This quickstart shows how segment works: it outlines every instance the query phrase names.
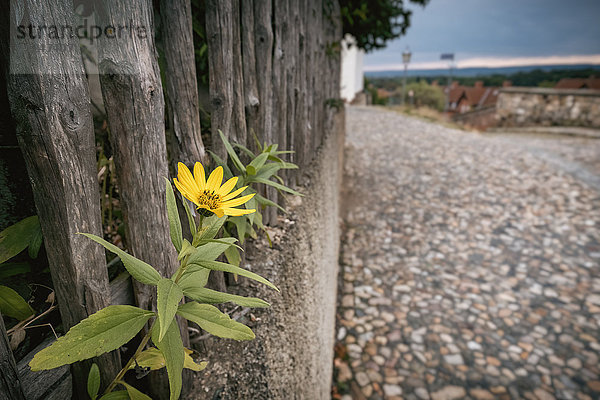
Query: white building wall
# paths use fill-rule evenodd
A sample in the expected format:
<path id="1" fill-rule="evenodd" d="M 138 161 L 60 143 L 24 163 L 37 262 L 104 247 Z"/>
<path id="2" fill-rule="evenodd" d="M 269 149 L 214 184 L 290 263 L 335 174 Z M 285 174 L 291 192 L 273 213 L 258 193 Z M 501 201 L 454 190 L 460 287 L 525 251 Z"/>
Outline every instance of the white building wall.
<path id="1" fill-rule="evenodd" d="M 342 45 L 341 58 L 341 98 L 347 102 L 351 102 L 357 93 L 363 91 L 364 87 L 363 68 L 364 51 L 354 45 L 355 41 L 351 35 L 346 35 L 341 44 Z"/>

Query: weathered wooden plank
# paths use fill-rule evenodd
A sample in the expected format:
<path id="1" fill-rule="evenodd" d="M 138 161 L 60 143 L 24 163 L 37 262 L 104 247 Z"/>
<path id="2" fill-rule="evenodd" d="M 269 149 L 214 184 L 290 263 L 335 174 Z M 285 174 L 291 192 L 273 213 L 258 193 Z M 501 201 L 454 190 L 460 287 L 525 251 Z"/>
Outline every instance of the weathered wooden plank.
<path id="1" fill-rule="evenodd" d="M 99 70 L 103 96 L 109 124 L 119 187 L 120 198 L 126 225 L 126 238 L 129 251 L 135 256 L 151 264 L 165 277 L 171 276 L 178 266 L 176 251 L 171 243 L 166 208 L 164 178 L 169 176 L 168 171 L 164 121 L 164 99 L 153 34 L 154 30 L 153 9 L 151 0 L 135 2 L 120 0 L 105 0 L 100 3 L 103 11 L 98 12 L 101 26 L 127 26 L 134 20 L 137 26 L 135 32 L 118 40 L 102 36 L 98 42 Z M 151 309 L 156 307 L 155 288 L 135 281 L 133 284 L 137 303 L 142 308 Z M 161 398 L 168 395 L 168 385 L 164 385 L 161 375 L 165 372 L 154 373 L 151 382 L 153 396 Z M 189 343 L 186 324 L 181 324 L 184 344 Z"/>
<path id="2" fill-rule="evenodd" d="M 253 0 L 246 0 L 241 2 L 241 35 L 243 66 L 243 77 L 246 123 L 248 129 L 246 143 L 250 148 L 254 147 L 254 143 L 253 135 L 258 133 L 259 127 L 259 115 L 261 103 L 259 97 L 257 78 L 255 46 L 254 11 L 254 4 Z"/>
<path id="3" fill-rule="evenodd" d="M 153 35 L 153 21 L 151 1 L 130 2 L 122 1 L 103 1 L 104 12 L 99 13 L 102 26 L 125 26 L 133 20 L 144 29 L 119 40 L 101 37 L 98 42 L 100 80 L 110 129 L 119 186 L 120 198 L 126 224 L 126 237 L 129 250 L 133 255 L 151 264 L 164 276 L 170 276 L 177 267 L 176 253 L 170 241 L 166 211 L 164 178 L 168 176 L 164 123 L 164 100 Z M 152 308 L 154 288 L 134 282 L 137 302 L 140 307 Z"/>
<path id="4" fill-rule="evenodd" d="M 298 41 L 298 54 L 295 77 L 296 84 L 295 91 L 295 118 L 294 141 L 295 161 L 299 166 L 301 172 L 306 165 L 305 160 L 308 130 L 308 111 L 307 107 L 308 99 L 307 66 L 307 40 L 306 35 L 307 15 L 307 2 L 302 1 L 298 3 L 299 7 L 298 11 L 299 15 L 296 25 Z M 295 177 L 299 179 L 299 174 Z"/>
<path id="5" fill-rule="evenodd" d="M 189 0 L 160 0 L 160 12 L 162 23 L 162 36 L 166 68 L 165 72 L 166 90 L 166 95 L 170 119 L 170 127 L 167 131 L 167 141 L 171 163 L 171 170 L 172 176 L 176 171 L 177 161 L 181 161 L 189 166 L 198 161 L 206 162 L 206 155 L 201 136 L 201 129 L 198 106 L 198 94 L 192 30 L 192 19 L 191 4 Z"/>
<path id="6" fill-rule="evenodd" d="M 292 0 L 288 0 L 288 30 L 286 46 L 287 55 L 286 70 L 286 89 L 287 113 L 288 117 L 286 123 L 286 150 L 295 151 L 296 119 L 298 88 L 297 85 L 297 65 L 300 59 L 299 56 L 299 2 Z M 288 170 L 286 173 L 286 182 L 290 184 L 296 170 Z M 295 162 L 296 158 L 295 153 L 288 156 L 290 162 Z"/>
<path id="7" fill-rule="evenodd" d="M 272 65 L 273 43 L 272 16 L 272 0 L 254 0 L 254 18 L 255 50 L 258 94 L 260 103 L 259 118 L 259 129 L 256 133 L 260 141 L 272 142 L 272 115 L 273 111 L 272 106 Z"/>
<path id="8" fill-rule="evenodd" d="M 16 364 L 10 345 L 2 315 L 0 312 L 0 400 L 16 400 L 25 399 L 19 378 Z"/>
<path id="9" fill-rule="evenodd" d="M 238 0 L 211 0 L 206 3 L 206 29 L 208 40 L 209 70 L 209 87 L 211 107 L 212 149 L 216 154 L 226 159 L 226 152 L 218 134 L 219 129 L 233 142 L 246 143 L 246 125 L 244 113 L 244 96 L 242 63 L 241 58 L 240 19 L 239 4 Z"/>
<path id="10" fill-rule="evenodd" d="M 233 101 L 232 113 L 233 129 L 229 134 L 229 138 L 236 143 L 243 144 L 247 142 L 247 129 L 245 115 L 244 111 L 245 107 L 242 58 L 241 29 L 241 7 L 240 0 L 232 0 L 232 41 L 231 45 L 232 63 L 233 70 L 231 76 L 225 79 L 232 79 Z"/>
<path id="11" fill-rule="evenodd" d="M 17 124 L 17 134 L 32 184 L 37 209 L 42 229 L 57 300 L 64 325 L 67 329 L 84 318 L 107 305 L 108 278 L 103 249 L 76 232 L 89 232 L 101 235 L 99 197 L 96 175 L 95 145 L 88 88 L 82 65 L 77 37 L 54 41 L 49 34 L 40 34 L 34 39 L 11 39 L 9 89 L 12 112 Z M 69 26 L 74 20 L 72 2 L 68 0 L 54 1 L 28 1 L 25 8 L 22 2 L 12 1 L 10 13 L 12 21 L 42 21 L 49 26 Z M 98 361 L 103 376 L 113 376 L 119 369 L 118 353 L 101 357 Z M 89 362 L 74 365 L 76 392 L 83 395 Z M 17 30 L 11 30 L 11 35 L 17 35 Z"/>
<path id="12" fill-rule="evenodd" d="M 110 282 L 111 304 L 116 305 L 136 305 L 135 301 L 131 279 L 129 273 L 123 272 Z"/>
<path id="13" fill-rule="evenodd" d="M 24 395 L 27 400 L 44 400 L 52 397 L 58 399 L 60 398 L 65 399 L 71 398 L 71 388 L 72 377 L 68 365 L 48 370 L 32 372 L 28 365 L 33 358 L 35 354 L 42 350 L 54 342 L 55 338 L 53 336 L 48 338 L 31 351 L 22 359 L 18 363 L 18 372 L 20 380 L 25 383 L 23 386 Z M 78 397 L 79 398 L 87 398 L 87 392 Z M 87 384 L 87 376 L 82 383 Z"/>
<path id="14" fill-rule="evenodd" d="M 291 50 L 288 45 L 288 6 L 287 1 L 277 1 L 273 3 L 273 38 L 272 93 L 272 142 L 277 144 L 282 148 L 287 148 L 287 133 L 286 133 L 288 114 L 287 113 L 287 100 L 286 95 L 287 89 L 286 69 L 289 62 L 288 58 L 288 54 Z M 264 218 L 267 222 L 272 224 L 277 221 L 277 209 L 272 207 L 265 210 Z M 276 191 L 269 188 L 267 191 L 267 197 L 279 203 L 283 200 Z"/>

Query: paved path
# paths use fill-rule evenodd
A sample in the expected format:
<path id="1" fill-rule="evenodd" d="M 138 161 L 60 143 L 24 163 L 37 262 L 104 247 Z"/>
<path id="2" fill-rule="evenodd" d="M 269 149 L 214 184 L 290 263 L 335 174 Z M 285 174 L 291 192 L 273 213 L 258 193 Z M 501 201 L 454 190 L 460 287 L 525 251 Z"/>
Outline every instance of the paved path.
<path id="1" fill-rule="evenodd" d="M 348 108 L 347 113 L 347 144 L 345 164 L 345 230 L 342 249 L 342 279 L 340 287 L 334 397 L 346 399 L 495 399 L 600 399 L 600 189 L 593 184 L 600 174 L 600 139 L 520 138 L 504 135 L 490 137 L 458 131 L 373 108 Z"/>

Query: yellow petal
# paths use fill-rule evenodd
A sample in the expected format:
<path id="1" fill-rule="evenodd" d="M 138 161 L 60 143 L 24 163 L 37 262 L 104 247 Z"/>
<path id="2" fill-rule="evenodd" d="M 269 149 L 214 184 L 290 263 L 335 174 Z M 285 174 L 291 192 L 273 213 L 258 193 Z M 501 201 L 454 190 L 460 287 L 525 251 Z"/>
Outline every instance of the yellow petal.
<path id="1" fill-rule="evenodd" d="M 229 208 L 225 208 L 224 211 L 225 215 L 232 216 L 240 216 L 248 214 L 250 214 L 256 211 L 255 209 L 243 209 Z"/>
<path id="2" fill-rule="evenodd" d="M 226 201 L 232 199 L 243 192 L 248 186 L 245 186 L 223 197 L 222 201 Z"/>
<path id="3" fill-rule="evenodd" d="M 200 162 L 196 162 L 194 166 L 194 175 L 195 181 L 201 192 L 204 189 L 206 185 L 205 174 L 204 168 Z"/>
<path id="4" fill-rule="evenodd" d="M 190 192 L 187 187 L 183 185 L 176 179 L 174 179 L 174 183 L 176 187 L 181 193 L 184 197 L 193 202 L 197 202 L 198 196 Z"/>
<path id="5" fill-rule="evenodd" d="M 224 216 L 225 214 L 223 209 L 219 208 L 220 209 L 211 210 L 212 212 L 216 214 L 218 218 L 220 218 Z"/>
<path id="6" fill-rule="evenodd" d="M 227 182 L 222 185 L 217 194 L 223 197 L 229 193 L 235 186 L 238 180 L 238 177 L 234 177 L 230 179 Z"/>
<path id="7" fill-rule="evenodd" d="M 181 184 L 189 190 L 187 191 L 193 192 L 200 191 L 196 184 L 192 175 L 187 166 L 180 161 L 178 164 L 178 175 L 177 177 Z"/>
<path id="8" fill-rule="evenodd" d="M 223 169 L 220 165 L 211 173 L 208 179 L 205 189 L 210 190 L 217 192 L 221 184 L 223 176 Z"/>
<path id="9" fill-rule="evenodd" d="M 253 193 L 248 195 L 221 203 L 221 207 L 224 208 L 228 208 L 237 206 L 245 203 L 251 199 L 253 197 L 254 197 L 255 193 Z"/>

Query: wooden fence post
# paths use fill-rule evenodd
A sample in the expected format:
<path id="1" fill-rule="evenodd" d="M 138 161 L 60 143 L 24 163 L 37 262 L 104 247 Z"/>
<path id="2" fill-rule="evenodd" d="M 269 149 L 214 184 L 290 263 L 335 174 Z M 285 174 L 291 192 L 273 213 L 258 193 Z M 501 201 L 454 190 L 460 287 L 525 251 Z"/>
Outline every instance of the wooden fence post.
<path id="1" fill-rule="evenodd" d="M 133 2 L 104 0 L 104 9 L 100 13 L 102 26 L 128 26 L 131 22 L 138 27 L 133 34 L 115 38 L 102 37 L 98 43 L 100 81 L 110 130 L 110 139 L 113 147 L 119 187 L 119 192 L 126 225 L 126 242 L 132 254 L 154 266 L 164 276 L 169 276 L 177 268 L 176 253 L 170 241 L 165 196 L 165 180 L 168 176 L 164 121 L 164 100 L 153 37 L 153 24 L 152 7 L 149 1 Z M 148 309 L 152 308 L 154 288 L 134 282 L 137 302 L 140 307 Z"/>
<path id="2" fill-rule="evenodd" d="M 242 144 L 246 144 L 246 123 L 244 111 L 244 94 L 240 29 L 240 19 L 239 0 L 209 0 L 206 6 L 206 29 L 208 41 L 209 75 L 209 86 L 211 109 L 212 148 L 214 152 L 224 159 L 228 156 L 218 134 L 220 129 L 231 141 Z"/>
<path id="3" fill-rule="evenodd" d="M 192 19 L 191 4 L 189 0 L 160 0 L 160 9 L 166 69 L 165 73 L 166 89 L 170 119 L 170 128 L 167 132 L 167 143 L 170 155 L 172 173 L 176 171 L 177 162 L 181 161 L 190 166 L 197 161 L 206 162 L 206 155 L 201 136 L 201 129 L 198 105 L 198 93 L 194 55 L 194 47 L 192 33 Z"/>
<path id="4" fill-rule="evenodd" d="M 165 137 L 163 91 L 157 59 L 154 38 L 154 23 L 152 2 L 148 0 L 133 2 L 122 0 L 103 0 L 96 5 L 101 26 L 131 26 L 132 32 L 114 39 L 103 35 L 98 41 L 99 68 L 101 85 L 110 131 L 110 139 L 113 147 L 121 202 L 126 226 L 126 240 L 129 251 L 135 256 L 155 267 L 163 277 L 170 277 L 178 267 L 176 251 L 171 243 L 166 207 L 164 178 L 169 177 Z M 147 309 L 155 308 L 155 288 L 134 281 L 134 290 L 138 306 Z M 169 389 L 163 371 L 152 376 L 151 383 L 154 396 L 167 398 Z M 179 319 L 184 345 L 190 344 L 185 321 Z"/>
<path id="5" fill-rule="evenodd" d="M 77 38 L 51 39 L 49 35 L 40 34 L 34 39 L 16 39 L 17 29 L 11 31 L 9 90 L 12 112 L 16 121 L 18 140 L 24 156 L 31 181 L 57 299 L 65 328 L 69 328 L 84 318 L 109 304 L 108 292 L 108 279 L 104 251 L 90 240 L 75 233 L 86 232 L 102 235 L 96 165 L 94 136 L 87 82 L 85 77 Z M 71 0 L 27 2 L 27 7 L 21 7 L 22 3 L 18 1 L 11 2 L 11 21 L 40 21 L 49 26 L 70 26 L 74 20 Z M 100 357 L 98 361 L 105 383 L 116 374 L 120 366 L 118 354 L 114 352 Z M 90 361 L 73 365 L 75 393 L 82 398 L 86 392 L 86 380 Z"/>

